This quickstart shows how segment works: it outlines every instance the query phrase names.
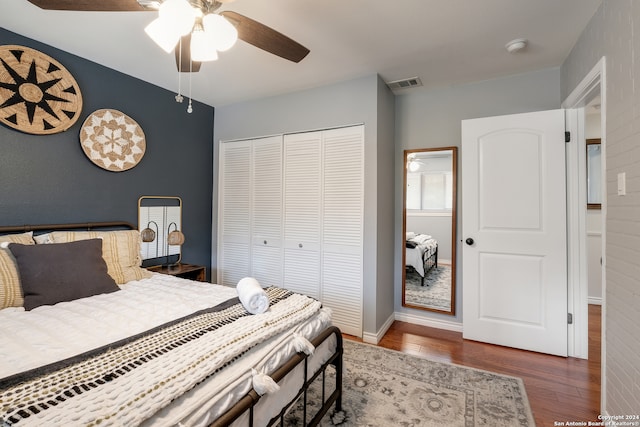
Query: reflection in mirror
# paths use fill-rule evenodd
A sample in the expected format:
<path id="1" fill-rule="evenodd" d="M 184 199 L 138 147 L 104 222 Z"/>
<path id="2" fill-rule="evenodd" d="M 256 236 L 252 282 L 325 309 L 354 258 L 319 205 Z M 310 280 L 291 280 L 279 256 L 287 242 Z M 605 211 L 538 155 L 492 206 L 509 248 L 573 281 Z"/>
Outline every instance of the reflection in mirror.
<path id="1" fill-rule="evenodd" d="M 601 193 L 602 189 L 601 170 L 601 139 L 587 139 L 586 144 L 587 154 L 586 152 L 587 162 L 587 205 L 588 209 L 601 209 Z"/>
<path id="2" fill-rule="evenodd" d="M 405 236 L 405 248 L 403 252 L 403 306 L 451 314 L 455 314 L 455 250 L 457 146 L 431 149 L 405 150 L 405 155 L 403 229 Z"/>

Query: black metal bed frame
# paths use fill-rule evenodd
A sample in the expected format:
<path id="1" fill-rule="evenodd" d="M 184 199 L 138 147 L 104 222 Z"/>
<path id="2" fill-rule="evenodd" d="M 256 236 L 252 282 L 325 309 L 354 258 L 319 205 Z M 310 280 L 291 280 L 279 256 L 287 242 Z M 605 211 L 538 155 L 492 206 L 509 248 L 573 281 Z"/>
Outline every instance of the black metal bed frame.
<path id="1" fill-rule="evenodd" d="M 315 338 L 311 342 L 316 348 L 332 335 L 336 336 L 336 349 L 329 359 L 325 362 L 317 372 L 308 378 L 308 356 L 301 352 L 295 355 L 270 376 L 278 383 L 299 364 L 304 362 L 304 382 L 302 387 L 291 401 L 283 407 L 279 414 L 269 422 L 267 426 L 284 426 L 285 416 L 289 410 L 298 400 L 301 396 L 304 400 L 303 420 L 304 426 L 317 426 L 325 414 L 330 410 L 333 402 L 337 412 L 342 409 L 343 346 L 343 339 L 340 331 L 336 326 L 331 326 L 323 331 Z M 210 425 L 209 427 L 221 427 L 229 425 L 243 414 L 249 410 L 249 426 L 254 427 L 253 412 L 255 406 L 261 397 L 252 389 L 228 411 Z M 307 423 L 307 393 L 310 385 L 322 374 L 322 397 L 323 405 Z M 336 370 L 335 388 L 327 397 L 326 382 L 326 370 L 331 364 Z"/>
<path id="2" fill-rule="evenodd" d="M 423 252 L 423 266 L 424 274 L 421 278 L 421 286 L 424 286 L 424 281 L 428 273 L 434 268 L 438 268 L 438 248 L 437 243 L 435 249 L 430 255 L 427 255 L 428 251 Z"/>
<path id="3" fill-rule="evenodd" d="M 304 363 L 304 381 L 303 385 L 294 398 L 281 410 L 279 415 L 275 417 L 269 422 L 268 426 L 284 425 L 285 415 L 301 396 L 304 400 L 303 421 L 306 426 L 317 426 L 334 403 L 337 412 L 342 409 L 343 346 L 341 332 L 336 326 L 330 326 L 310 341 L 316 348 L 333 335 L 336 339 L 336 349 L 319 370 L 308 378 L 308 355 L 301 352 L 294 355 L 270 376 L 278 383 L 301 363 Z M 88 230 L 100 229 L 104 230 L 115 229 L 137 229 L 132 223 L 121 221 L 114 221 L 110 222 L 95 222 L 60 224 L 26 225 L 14 226 L 0 226 L 0 233 L 10 233 L 81 229 Z M 260 399 L 259 395 L 252 389 L 224 414 L 212 423 L 209 427 L 218 427 L 227 426 L 249 410 L 249 426 L 253 427 L 253 418 L 254 408 Z M 310 385 L 322 374 L 322 397 L 323 405 L 307 424 L 307 393 Z M 331 364 L 336 370 L 335 388 L 327 397 L 326 388 L 326 370 Z"/>

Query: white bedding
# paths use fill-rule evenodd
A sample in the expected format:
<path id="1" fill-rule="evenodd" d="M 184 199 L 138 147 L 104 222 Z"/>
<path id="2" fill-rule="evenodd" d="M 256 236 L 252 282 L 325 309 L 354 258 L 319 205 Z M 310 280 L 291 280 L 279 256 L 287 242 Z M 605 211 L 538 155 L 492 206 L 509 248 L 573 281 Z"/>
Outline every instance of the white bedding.
<path id="1" fill-rule="evenodd" d="M 0 310 L 0 378 L 73 356 L 147 330 L 199 310 L 216 305 L 237 296 L 236 289 L 207 283 L 188 281 L 167 275 L 155 274 L 149 279 L 130 282 L 122 286 L 121 291 L 48 306 L 43 306 L 26 313 L 23 308 L 8 308 Z M 250 367 L 261 367 L 264 372 L 270 373 L 297 351 L 291 341 L 281 334 L 270 339 L 263 345 L 253 349 L 244 357 L 242 366 L 228 368 L 198 386 L 147 421 L 146 425 L 204 425 L 222 413 L 251 388 Z M 309 340 L 331 324 L 328 312 L 323 310 L 295 329 Z M 326 358 L 332 349 L 327 349 Z"/>
<path id="2" fill-rule="evenodd" d="M 437 241 L 430 236 L 425 234 L 415 234 L 409 239 L 417 244 L 414 248 L 406 247 L 406 255 L 405 259 L 406 265 L 412 266 L 418 273 L 422 277 L 424 277 L 424 267 L 423 254 L 428 251 L 433 251 L 437 246 Z"/>

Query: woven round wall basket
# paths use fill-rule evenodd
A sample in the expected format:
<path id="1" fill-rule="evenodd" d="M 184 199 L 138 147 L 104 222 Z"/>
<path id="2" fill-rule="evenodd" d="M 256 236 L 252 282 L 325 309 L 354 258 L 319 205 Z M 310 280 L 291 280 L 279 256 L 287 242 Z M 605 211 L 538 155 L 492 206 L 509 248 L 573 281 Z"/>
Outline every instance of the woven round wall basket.
<path id="1" fill-rule="evenodd" d="M 144 132 L 137 122 L 122 112 L 111 109 L 100 109 L 89 115 L 81 127 L 80 140 L 83 151 L 92 162 L 98 166 L 109 171 L 118 172 L 129 170 L 137 165 L 145 154 L 146 144 Z"/>
<path id="2" fill-rule="evenodd" d="M 0 107 L 0 122 L 14 129 L 31 134 L 53 134 L 68 130 L 78 119 L 82 109 L 82 96 L 79 86 L 71 74 L 56 60 L 36 50 L 27 47 L 15 45 L 1 45 L 0 50 Z"/>

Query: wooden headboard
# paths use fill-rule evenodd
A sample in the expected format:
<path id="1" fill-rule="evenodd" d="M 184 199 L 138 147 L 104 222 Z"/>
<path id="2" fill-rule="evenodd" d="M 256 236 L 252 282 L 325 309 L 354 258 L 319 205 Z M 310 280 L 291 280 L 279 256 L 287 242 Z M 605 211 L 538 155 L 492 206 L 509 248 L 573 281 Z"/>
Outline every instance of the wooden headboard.
<path id="1" fill-rule="evenodd" d="M 121 221 L 113 221 L 111 222 L 92 222 L 82 223 L 60 224 L 21 225 L 19 226 L 0 226 L 0 234 L 5 233 L 16 233 L 34 231 L 49 231 L 72 230 L 83 229 L 87 231 L 98 229 L 129 229 L 134 230 L 138 228 L 129 222 Z"/>

